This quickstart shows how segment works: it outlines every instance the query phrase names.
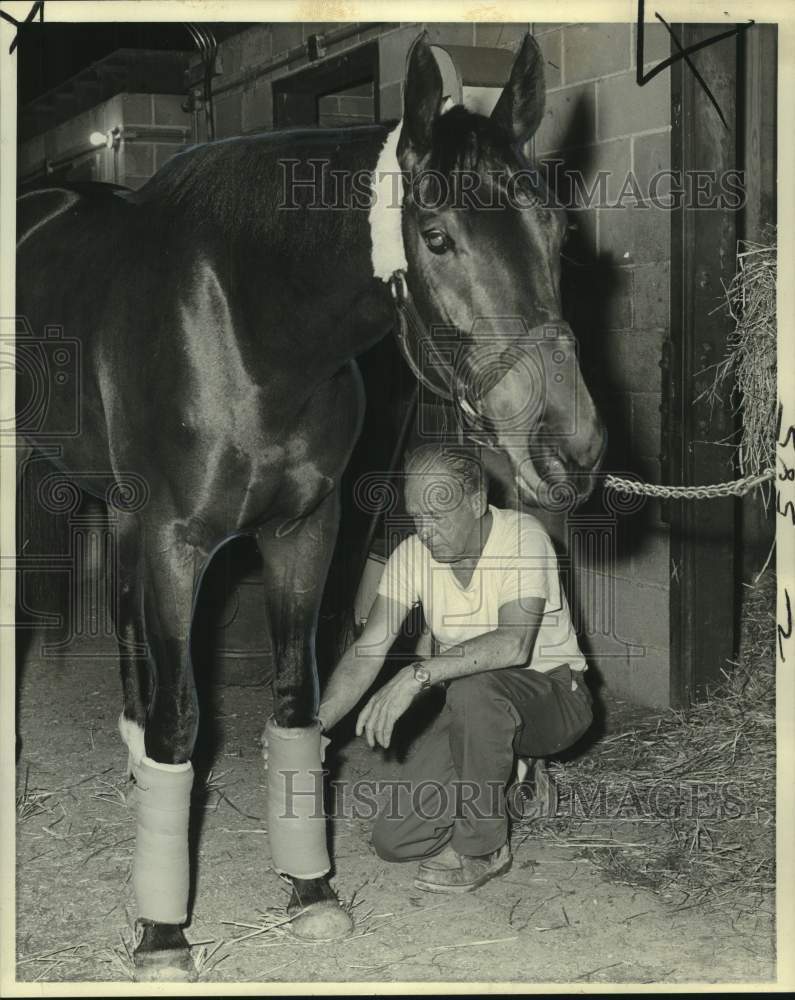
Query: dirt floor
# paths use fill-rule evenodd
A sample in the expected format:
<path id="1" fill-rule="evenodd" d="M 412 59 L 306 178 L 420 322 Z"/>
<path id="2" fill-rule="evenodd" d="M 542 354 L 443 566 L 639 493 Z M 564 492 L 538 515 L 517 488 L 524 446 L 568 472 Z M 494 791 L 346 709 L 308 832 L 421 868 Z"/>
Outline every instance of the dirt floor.
<path id="1" fill-rule="evenodd" d="M 456 897 L 433 896 L 413 888 L 414 866 L 384 864 L 370 848 L 367 820 L 339 818 L 334 823 L 335 888 L 356 916 L 356 935 L 340 943 L 310 946 L 291 939 L 285 926 L 274 926 L 284 914 L 288 888 L 271 869 L 264 817 L 265 778 L 257 741 L 270 708 L 268 686 L 225 685 L 217 689 L 208 719 L 217 734 L 212 770 L 205 780 L 200 828 L 195 831 L 196 882 L 191 924 L 187 932 L 204 981 L 310 982 L 403 981 L 470 982 L 725 982 L 770 980 L 775 974 L 773 918 L 769 907 L 674 908 L 657 894 L 607 880 L 582 848 L 534 836 L 532 822 L 515 829 L 513 870 L 472 894 Z M 126 803 L 126 752 L 116 732 L 120 691 L 112 646 L 103 657 L 63 660 L 56 666 L 33 657 L 26 666 L 19 707 L 17 938 L 20 981 L 128 981 L 133 902 L 130 881 L 135 816 Z M 383 779 L 399 776 L 400 765 L 354 739 L 333 755 L 336 780 Z M 620 727 L 628 706 L 608 705 L 608 729 Z"/>

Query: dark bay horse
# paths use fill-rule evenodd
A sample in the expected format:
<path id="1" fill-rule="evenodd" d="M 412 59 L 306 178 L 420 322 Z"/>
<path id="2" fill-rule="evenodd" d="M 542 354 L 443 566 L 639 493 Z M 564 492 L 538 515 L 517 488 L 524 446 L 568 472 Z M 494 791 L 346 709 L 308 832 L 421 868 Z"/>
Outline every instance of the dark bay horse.
<path id="1" fill-rule="evenodd" d="M 274 654 L 274 725 L 303 747 L 302 732 L 313 733 L 319 692 L 313 636 L 337 528 L 339 482 L 363 421 L 363 394 L 354 358 L 400 323 L 402 346 L 420 376 L 451 396 L 468 427 L 510 456 L 523 497 L 534 502 L 547 487 L 568 489 L 575 501 L 588 494 L 603 451 L 604 433 L 578 367 L 572 332 L 561 319 L 559 257 L 565 221 L 528 170 L 529 142 L 543 114 L 545 92 L 541 52 L 528 34 L 491 117 L 443 106 L 442 80 L 424 35 L 413 46 L 408 60 L 403 117 L 398 125 L 276 132 L 197 146 L 174 158 L 135 194 L 96 184 L 34 192 L 20 199 L 17 310 L 37 336 L 51 323 L 79 342 L 82 383 L 78 433 L 62 437 L 58 465 L 77 485 L 107 498 L 115 487 L 119 527 L 117 628 L 124 700 L 120 726 L 142 794 L 136 849 L 136 893 L 148 900 L 167 889 L 176 900 L 139 906 L 135 953 L 139 979 L 189 976 L 189 952 L 183 933 L 187 907 L 187 834 L 160 826 L 162 814 L 186 812 L 198 712 L 188 641 L 197 587 L 212 555 L 231 537 L 254 535 L 266 568 L 266 607 Z M 307 939 L 329 939 L 351 929 L 323 870 L 307 872 L 299 860 L 280 866 L 293 883 L 294 931 Z M 368 199 L 326 200 L 317 183 L 317 160 L 338 177 L 368 177 Z M 485 206 L 427 197 L 430 188 L 466 174 Z M 44 422 L 25 434 L 30 445 L 50 441 L 67 419 L 54 393 Z M 432 377 L 423 369 L 437 330 L 456 331 L 459 365 L 441 352 Z M 125 476 L 145 484 L 145 502 L 124 502 Z M 515 197 L 495 201 L 513 182 Z"/>

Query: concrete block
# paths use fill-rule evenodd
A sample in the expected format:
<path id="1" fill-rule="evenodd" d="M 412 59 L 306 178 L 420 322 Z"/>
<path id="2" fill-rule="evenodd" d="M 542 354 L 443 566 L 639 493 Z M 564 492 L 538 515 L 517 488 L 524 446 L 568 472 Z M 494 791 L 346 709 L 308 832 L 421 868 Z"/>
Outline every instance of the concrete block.
<path id="1" fill-rule="evenodd" d="M 256 83 L 244 90 L 242 94 L 242 104 L 241 121 L 242 133 L 248 133 L 273 128 L 273 97 L 270 82 Z"/>
<path id="2" fill-rule="evenodd" d="M 221 80 L 228 81 L 238 76 L 243 68 L 242 59 L 243 33 L 239 33 L 228 38 L 219 45 L 219 59 L 216 67 L 221 70 Z"/>
<path id="3" fill-rule="evenodd" d="M 215 100 L 214 104 L 215 116 L 215 129 L 217 138 L 223 138 L 240 135 L 243 129 L 242 124 L 242 101 L 239 93 L 233 92 Z"/>
<path id="4" fill-rule="evenodd" d="M 180 95 L 171 95 L 157 94 L 153 96 L 153 105 L 154 123 L 160 125 L 190 125 L 192 121 L 192 115 L 181 108 L 185 98 Z"/>
<path id="5" fill-rule="evenodd" d="M 591 79 L 597 79 L 628 68 L 630 55 L 630 25 L 626 23 L 611 23 L 607 24 L 582 24 L 563 28 L 563 83 L 568 84 Z"/>
<path id="6" fill-rule="evenodd" d="M 661 370 L 659 364 L 662 351 L 663 332 L 659 330 L 650 331 L 636 330 L 620 332 L 611 331 L 602 336 L 602 345 L 605 370 L 611 378 L 623 391 L 645 393 L 659 393 L 661 385 Z"/>
<path id="7" fill-rule="evenodd" d="M 661 446 L 661 416 L 660 412 L 661 394 L 657 392 L 632 392 L 632 445 L 636 454 L 643 457 L 654 458 L 659 457 Z"/>
<path id="8" fill-rule="evenodd" d="M 613 515 L 596 518 L 592 515 L 581 515 L 576 511 L 568 516 L 566 527 L 566 548 L 569 558 L 569 564 L 574 570 L 573 580 L 583 584 L 587 581 L 592 591 L 594 584 L 598 583 L 597 593 L 608 595 L 615 575 L 629 575 L 629 555 L 624 560 L 622 553 L 621 525 Z M 614 602 L 606 596 L 594 599 L 590 590 L 591 598 L 586 618 L 590 615 L 594 624 L 597 617 L 603 621 L 602 612 L 606 606 L 614 607 Z M 605 578 L 597 580 L 583 578 L 583 574 L 600 574 Z M 582 612 L 587 611 L 583 604 Z"/>
<path id="9" fill-rule="evenodd" d="M 561 45 L 562 33 L 558 31 L 552 31 L 539 36 L 536 39 L 543 56 L 545 81 L 547 89 L 559 88 L 562 82 L 562 49 Z"/>
<path id="10" fill-rule="evenodd" d="M 670 73 L 661 73 L 643 86 L 637 85 L 634 72 L 629 72 L 597 82 L 597 100 L 598 104 L 597 133 L 599 139 L 606 139 L 629 134 L 659 129 L 671 125 Z"/>
<path id="11" fill-rule="evenodd" d="M 668 331 L 670 323 L 670 265 L 667 261 L 648 265 L 636 265 L 634 269 L 634 321 L 636 326 L 647 329 L 659 328 Z"/>
<path id="12" fill-rule="evenodd" d="M 596 260 L 597 252 L 597 226 L 596 210 L 582 209 L 574 209 L 567 212 L 567 237 L 564 253 L 579 265 L 588 266 Z"/>
<path id="13" fill-rule="evenodd" d="M 531 28 L 532 32 L 536 37 L 548 32 L 564 28 L 568 26 L 568 22 L 531 22 Z"/>
<path id="14" fill-rule="evenodd" d="M 119 94 L 98 106 L 95 110 L 98 114 L 97 125 L 97 129 L 105 131 L 112 128 L 117 125 L 121 125 L 123 121 L 122 110 L 122 99 L 124 95 Z"/>
<path id="15" fill-rule="evenodd" d="M 273 54 L 273 34 L 271 25 L 257 25 L 248 29 L 239 36 L 241 40 L 241 68 L 245 71 L 252 69 L 269 61 Z"/>
<path id="16" fill-rule="evenodd" d="M 652 207 L 617 207 L 598 210 L 598 248 L 600 256 L 604 256 L 618 264 L 627 265 L 669 261 L 670 257 L 670 212 Z"/>
<path id="17" fill-rule="evenodd" d="M 328 45 L 327 50 L 328 54 L 338 55 L 362 45 L 365 40 L 369 41 L 373 41 L 377 38 L 377 34 L 370 34 L 367 36 L 360 32 L 354 34 Z"/>
<path id="18" fill-rule="evenodd" d="M 525 36 L 530 30 L 531 26 L 529 22 L 478 22 L 474 23 L 475 37 L 475 44 L 482 47 L 507 48 L 517 52 Z"/>
<path id="19" fill-rule="evenodd" d="M 430 44 L 466 45 L 471 46 L 475 44 L 475 27 L 474 22 L 439 22 L 437 23 L 427 23 L 425 26 L 428 32 Z"/>
<path id="20" fill-rule="evenodd" d="M 405 76 L 408 51 L 418 33 L 418 26 L 407 26 L 389 32 L 379 37 L 379 83 L 383 86 L 390 83 L 402 82 Z"/>
<path id="21" fill-rule="evenodd" d="M 79 117 L 60 124 L 49 133 L 52 137 L 51 142 L 48 146 L 48 155 L 54 158 L 62 155 L 79 144 L 87 141 L 90 131 L 80 125 Z"/>
<path id="22" fill-rule="evenodd" d="M 154 145 L 155 157 L 154 163 L 156 172 L 158 170 L 175 155 L 187 147 L 183 145 L 170 143 L 157 143 Z"/>
<path id="23" fill-rule="evenodd" d="M 594 670 L 601 678 L 604 684 L 604 694 L 629 701 L 636 704 L 654 708 L 665 708 L 670 706 L 670 655 L 668 649 L 658 649 L 647 647 L 642 656 L 628 657 L 622 659 L 595 654 L 589 662 Z"/>
<path id="24" fill-rule="evenodd" d="M 154 172 L 154 144 L 147 142 L 125 143 L 120 152 L 121 163 L 120 168 L 125 175 L 135 175 L 149 178 Z"/>
<path id="25" fill-rule="evenodd" d="M 134 124 L 152 124 L 154 120 L 151 94 L 123 94 L 121 109 L 122 120 L 113 124 L 129 125 Z"/>
<path id="26" fill-rule="evenodd" d="M 563 150 L 588 144 L 594 142 L 596 135 L 595 111 L 596 107 L 596 95 L 595 84 L 589 83 L 564 88 L 547 94 L 545 112 L 535 136 L 535 144 L 537 156 L 552 150 Z"/>
<path id="27" fill-rule="evenodd" d="M 595 572 L 579 567 L 575 562 L 572 596 L 573 618 L 583 649 L 608 660 L 642 658 L 650 648 L 666 649 L 668 644 L 668 589 L 610 573 Z"/>
<path id="28" fill-rule="evenodd" d="M 401 118 L 403 109 L 402 88 L 402 82 L 395 82 L 385 86 L 381 86 L 379 92 L 379 119 L 383 121 Z"/>
<path id="29" fill-rule="evenodd" d="M 559 176 L 569 179 L 561 196 L 570 203 L 600 207 L 615 203 L 619 196 L 630 169 L 631 157 L 631 141 L 628 137 L 611 141 L 576 147 L 556 154 L 565 162 Z"/>
<path id="30" fill-rule="evenodd" d="M 373 41 L 377 39 L 384 34 L 384 28 L 376 23 L 370 24 L 360 22 L 360 30 L 358 33 L 358 38 L 360 42 Z M 348 42 L 340 43 L 340 48 L 346 46 Z M 387 30 L 392 30 L 391 27 Z"/>
<path id="31" fill-rule="evenodd" d="M 582 331 L 582 338 L 592 340 L 598 336 L 600 359 L 603 367 L 612 367 L 606 330 L 630 330 L 633 320 L 633 276 L 631 268 L 606 267 L 596 263 L 590 266 L 565 271 L 560 284 L 565 313 L 575 332 Z"/>
<path id="32" fill-rule="evenodd" d="M 644 42 L 643 63 L 644 67 L 661 62 L 671 55 L 671 40 L 667 30 L 663 25 L 656 22 L 646 22 L 644 26 Z M 631 67 L 636 67 L 637 25 L 632 24 L 632 33 Z"/>
<path id="33" fill-rule="evenodd" d="M 654 177 L 671 168 L 671 133 L 669 128 L 662 132 L 633 137 L 633 169 L 637 180 L 646 197 L 653 196 L 663 204 L 670 202 L 671 188 L 671 181 L 669 177 L 659 177 L 652 183 Z"/>
<path id="34" fill-rule="evenodd" d="M 669 529 L 651 522 L 633 532 L 632 541 L 630 548 L 631 570 L 632 575 L 640 580 L 657 584 L 666 587 L 670 586 L 670 567 L 669 563 L 670 549 Z"/>
<path id="35" fill-rule="evenodd" d="M 640 647 L 646 650 L 649 646 L 661 649 L 667 648 L 669 643 L 669 601 L 668 588 L 618 577 L 614 581 L 615 588 L 617 633 L 621 636 L 630 639 Z"/>
<path id="36" fill-rule="evenodd" d="M 304 39 L 303 30 L 303 25 L 299 22 L 272 22 L 270 27 L 272 32 L 272 53 L 275 58 L 290 49 L 302 43 Z"/>

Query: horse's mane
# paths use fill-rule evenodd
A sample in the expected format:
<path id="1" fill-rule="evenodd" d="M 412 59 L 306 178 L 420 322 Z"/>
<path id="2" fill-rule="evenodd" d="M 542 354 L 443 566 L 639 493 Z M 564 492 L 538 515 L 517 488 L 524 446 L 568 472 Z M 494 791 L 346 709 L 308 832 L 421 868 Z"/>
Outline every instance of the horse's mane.
<path id="1" fill-rule="evenodd" d="M 300 149 L 301 155 L 322 158 L 343 146 L 352 147 L 355 143 L 370 142 L 374 145 L 385 132 L 384 124 L 336 129 L 288 129 L 220 140 L 191 147 L 173 157 L 137 191 L 118 193 L 125 200 L 137 205 L 150 205 L 166 211 L 180 211 L 192 217 L 232 222 L 241 218 L 241 213 L 258 214 L 263 201 L 277 195 L 276 188 L 279 178 L 273 164 L 280 158 L 295 156 L 295 150 Z"/>
<path id="2" fill-rule="evenodd" d="M 178 214 L 196 224 L 211 223 L 228 230 L 257 225 L 257 220 L 274 216 L 262 211 L 265 205 L 275 208 L 279 204 L 281 176 L 275 165 L 279 159 L 332 159 L 348 166 L 365 166 L 366 157 L 356 155 L 356 145 L 371 147 L 372 161 L 394 122 L 335 129 L 305 128 L 272 131 L 196 145 L 171 158 L 145 185 L 135 192 L 119 192 L 117 196 L 137 205 L 152 206 L 164 214 Z M 477 172 L 487 184 L 501 186 L 509 175 L 521 166 L 528 166 L 495 131 L 489 118 L 456 105 L 435 120 L 432 151 L 421 167 L 451 178 L 459 171 Z M 345 225 L 339 217 L 334 225 Z"/>

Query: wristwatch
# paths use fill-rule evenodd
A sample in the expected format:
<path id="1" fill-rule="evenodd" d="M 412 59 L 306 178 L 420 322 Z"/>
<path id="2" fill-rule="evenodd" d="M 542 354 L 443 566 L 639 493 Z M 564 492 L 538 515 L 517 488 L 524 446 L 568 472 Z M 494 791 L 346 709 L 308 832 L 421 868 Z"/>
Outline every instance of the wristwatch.
<path id="1" fill-rule="evenodd" d="M 421 664 L 415 664 L 413 668 L 414 678 L 419 684 L 421 690 L 425 690 L 431 686 L 431 677 L 429 669 Z"/>

